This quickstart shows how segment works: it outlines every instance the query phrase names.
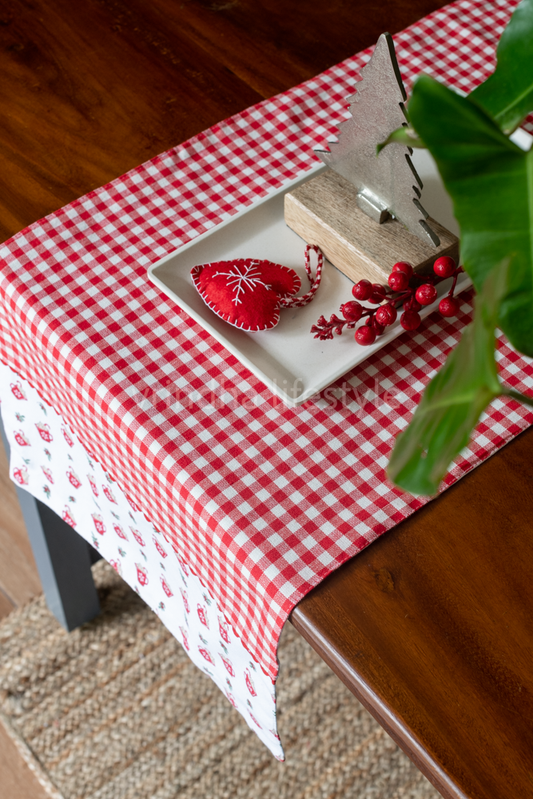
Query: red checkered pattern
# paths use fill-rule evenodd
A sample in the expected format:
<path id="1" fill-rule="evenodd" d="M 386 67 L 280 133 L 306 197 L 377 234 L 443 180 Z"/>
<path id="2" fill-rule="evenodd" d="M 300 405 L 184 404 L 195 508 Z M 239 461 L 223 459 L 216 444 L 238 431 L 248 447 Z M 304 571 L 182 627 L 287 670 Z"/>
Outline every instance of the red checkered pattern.
<path id="1" fill-rule="evenodd" d="M 297 601 L 330 572 L 424 503 L 392 488 L 383 474 L 395 435 L 404 429 L 425 385 L 459 337 L 468 307 L 454 323 L 432 317 L 416 335 L 402 336 L 317 399 L 289 410 L 215 341 L 146 280 L 147 265 L 312 167 L 312 145 L 323 144 L 340 120 L 358 73 L 370 54 L 367 50 L 284 94 L 246 110 L 29 227 L 0 248 L 0 357 L 34 386 L 66 420 L 82 442 L 157 527 L 165 532 L 213 595 L 250 652 L 272 677 L 277 673 L 276 647 L 281 627 Z M 435 13 L 394 38 L 406 83 L 424 69 L 464 90 L 470 90 L 493 69 L 495 43 L 516 2 L 463 0 Z M 533 414 L 511 401 L 497 401 L 445 482 L 450 485 L 532 422 Z M 499 356 L 504 379 L 524 391 L 533 386 L 532 366 L 502 343 Z"/>

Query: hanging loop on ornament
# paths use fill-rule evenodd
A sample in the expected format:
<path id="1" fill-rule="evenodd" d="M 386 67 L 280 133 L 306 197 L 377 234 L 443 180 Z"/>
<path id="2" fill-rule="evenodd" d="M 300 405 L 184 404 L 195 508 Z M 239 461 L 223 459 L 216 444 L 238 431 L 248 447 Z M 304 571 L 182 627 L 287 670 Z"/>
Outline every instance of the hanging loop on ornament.
<path id="1" fill-rule="evenodd" d="M 305 295 L 298 297 L 282 297 L 278 305 L 282 308 L 303 307 L 312 301 L 320 285 L 322 275 L 323 263 L 323 253 L 317 245 L 311 245 L 307 244 L 305 254 L 305 269 L 310 285 L 310 289 Z M 310 254 L 311 250 L 315 252 L 317 256 L 316 275 L 313 277 L 310 259 Z"/>

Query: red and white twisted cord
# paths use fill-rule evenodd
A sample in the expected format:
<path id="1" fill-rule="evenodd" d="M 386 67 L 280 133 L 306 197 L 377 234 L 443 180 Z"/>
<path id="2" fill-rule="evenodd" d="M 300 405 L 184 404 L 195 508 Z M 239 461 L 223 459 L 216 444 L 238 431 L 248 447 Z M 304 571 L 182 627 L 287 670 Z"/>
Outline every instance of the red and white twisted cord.
<path id="1" fill-rule="evenodd" d="M 321 280 L 323 264 L 323 253 L 317 245 L 307 245 L 305 253 L 305 266 L 306 272 L 310 285 L 310 289 L 305 295 L 297 297 L 286 297 L 281 299 L 279 304 L 281 308 L 302 307 L 308 304 L 314 297 L 319 287 Z M 316 276 L 313 277 L 310 260 L 310 250 L 316 251 L 317 257 Z"/>

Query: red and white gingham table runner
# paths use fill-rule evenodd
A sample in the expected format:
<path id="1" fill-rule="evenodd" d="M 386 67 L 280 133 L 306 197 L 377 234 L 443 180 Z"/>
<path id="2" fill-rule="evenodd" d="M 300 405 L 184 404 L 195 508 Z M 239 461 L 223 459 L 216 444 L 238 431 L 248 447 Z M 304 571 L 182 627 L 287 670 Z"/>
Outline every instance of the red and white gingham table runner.
<path id="1" fill-rule="evenodd" d="M 272 678 L 277 674 L 276 648 L 282 626 L 296 602 L 333 570 L 424 503 L 391 487 L 383 475 L 395 435 L 406 426 L 422 390 L 459 336 L 466 317 L 450 322 L 432 317 L 416 335 L 406 334 L 339 381 L 340 398 L 336 403 L 330 394 L 296 409 L 287 408 L 187 315 L 146 281 L 146 269 L 151 263 L 307 170 L 316 162 L 311 149 L 334 133 L 359 72 L 371 53 L 367 50 L 299 86 L 219 124 L 27 228 L 0 248 L 0 358 L 37 389 L 41 397 L 65 419 L 79 439 L 158 528 L 163 530 L 214 597 L 246 647 Z M 495 43 L 516 4 L 515 0 L 459 0 L 394 37 L 401 70 L 408 88 L 417 72 L 426 71 L 463 90 L 469 91 L 493 70 Z M 497 400 L 480 425 L 471 444 L 455 464 L 445 483 L 450 485 L 531 423 L 533 413 L 511 401 Z M 500 343 L 502 378 L 521 391 L 533 387 L 532 364 Z"/>

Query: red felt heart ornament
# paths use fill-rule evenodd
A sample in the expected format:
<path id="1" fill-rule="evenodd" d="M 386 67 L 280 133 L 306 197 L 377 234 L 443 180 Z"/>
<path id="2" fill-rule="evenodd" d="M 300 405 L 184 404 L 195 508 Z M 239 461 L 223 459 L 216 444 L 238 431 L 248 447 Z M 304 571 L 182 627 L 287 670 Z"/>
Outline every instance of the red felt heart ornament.
<path id="1" fill-rule="evenodd" d="M 278 324 L 280 317 L 280 307 L 302 306 L 311 301 L 320 283 L 322 264 L 322 254 L 316 246 L 308 246 L 306 253 L 306 270 L 311 286 L 310 292 L 302 297 L 294 297 L 301 285 L 300 279 L 293 269 L 266 260 L 248 259 L 239 259 L 215 262 L 195 266 L 191 272 L 193 283 L 204 301 L 220 318 L 232 325 L 248 332 L 256 332 L 273 328 Z M 318 255 L 318 261 L 316 278 L 312 277 L 309 261 L 309 249 L 315 250 Z"/>

